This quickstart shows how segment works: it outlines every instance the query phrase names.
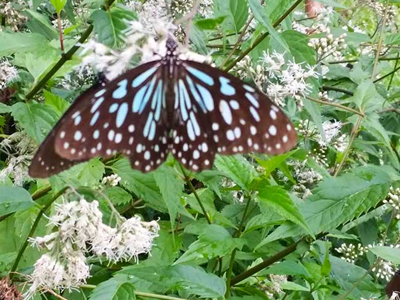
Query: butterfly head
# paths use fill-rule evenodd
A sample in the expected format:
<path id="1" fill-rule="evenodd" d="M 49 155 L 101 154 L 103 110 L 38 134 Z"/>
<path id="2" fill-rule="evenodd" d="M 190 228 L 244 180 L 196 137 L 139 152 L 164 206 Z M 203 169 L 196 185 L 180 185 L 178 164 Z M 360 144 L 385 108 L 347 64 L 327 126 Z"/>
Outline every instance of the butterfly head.
<path id="1" fill-rule="evenodd" d="M 178 45 L 174 38 L 170 36 L 167 40 L 166 43 L 167 55 L 170 56 L 174 56 L 176 55 L 176 51 L 178 47 Z"/>

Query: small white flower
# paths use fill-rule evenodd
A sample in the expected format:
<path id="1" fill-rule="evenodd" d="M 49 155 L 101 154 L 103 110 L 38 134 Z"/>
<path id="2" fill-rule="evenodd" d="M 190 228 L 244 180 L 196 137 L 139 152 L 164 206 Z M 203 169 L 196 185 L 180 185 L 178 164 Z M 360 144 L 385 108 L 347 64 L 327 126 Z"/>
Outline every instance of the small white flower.
<path id="1" fill-rule="evenodd" d="M 121 177 L 116 174 L 112 174 L 112 175 L 104 177 L 102 180 L 102 184 L 112 186 L 117 186 L 121 180 Z"/>
<path id="2" fill-rule="evenodd" d="M 0 90 L 4 89 L 7 85 L 18 77 L 18 70 L 13 66 L 7 60 L 3 60 L 5 61 L 0 62 Z"/>

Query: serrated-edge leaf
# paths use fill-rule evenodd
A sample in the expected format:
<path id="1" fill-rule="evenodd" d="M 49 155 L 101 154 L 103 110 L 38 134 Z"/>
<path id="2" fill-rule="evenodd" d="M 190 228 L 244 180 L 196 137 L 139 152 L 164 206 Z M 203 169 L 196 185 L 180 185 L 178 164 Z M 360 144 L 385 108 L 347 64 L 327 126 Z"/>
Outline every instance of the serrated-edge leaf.
<path id="1" fill-rule="evenodd" d="M 15 212 L 24 210 L 34 206 L 34 203 L 31 196 L 25 189 L 18 187 L 4 186 L 0 186 L 0 216 Z"/>

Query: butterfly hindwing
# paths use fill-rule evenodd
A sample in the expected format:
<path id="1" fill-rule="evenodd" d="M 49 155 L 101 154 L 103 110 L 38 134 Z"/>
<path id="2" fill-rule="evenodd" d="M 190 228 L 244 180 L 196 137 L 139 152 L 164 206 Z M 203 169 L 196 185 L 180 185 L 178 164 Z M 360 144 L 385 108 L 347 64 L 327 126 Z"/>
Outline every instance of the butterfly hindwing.
<path id="1" fill-rule="evenodd" d="M 297 140 L 296 133 L 290 121 L 278 107 L 264 94 L 235 77 L 225 72 L 207 65 L 191 61 L 183 61 L 178 73 L 179 78 L 176 86 L 177 98 L 186 100 L 180 100 L 178 111 L 180 123 L 174 125 L 176 129 L 177 142 L 173 146 L 175 150 L 174 156 L 188 168 L 194 171 L 211 168 L 215 153 L 228 155 L 251 152 L 273 154 L 282 153 L 289 150 L 295 145 Z M 190 99 L 190 107 L 184 104 L 189 103 L 186 98 Z"/>

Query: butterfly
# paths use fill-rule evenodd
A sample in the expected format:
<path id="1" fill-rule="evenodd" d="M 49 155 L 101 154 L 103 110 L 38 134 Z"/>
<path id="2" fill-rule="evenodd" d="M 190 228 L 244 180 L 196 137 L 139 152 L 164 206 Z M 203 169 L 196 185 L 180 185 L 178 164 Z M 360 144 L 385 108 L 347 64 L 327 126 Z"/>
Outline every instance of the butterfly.
<path id="1" fill-rule="evenodd" d="M 186 168 L 196 172 L 211 168 L 216 154 L 229 155 L 249 152 L 275 154 L 286 152 L 296 145 L 297 137 L 293 124 L 275 104 L 263 93 L 232 75 L 204 63 L 181 59 L 177 42 L 172 38 L 168 38 L 165 45 L 167 53 L 159 59 L 145 63 L 129 71 L 108 83 L 91 87 L 76 99 L 42 143 L 33 159 L 29 169 L 30 176 L 38 178 L 48 177 L 67 169 L 78 163 L 97 157 L 110 157 L 120 153 L 128 157 L 133 168 L 145 172 L 152 171 L 162 164 L 170 153 Z"/>

